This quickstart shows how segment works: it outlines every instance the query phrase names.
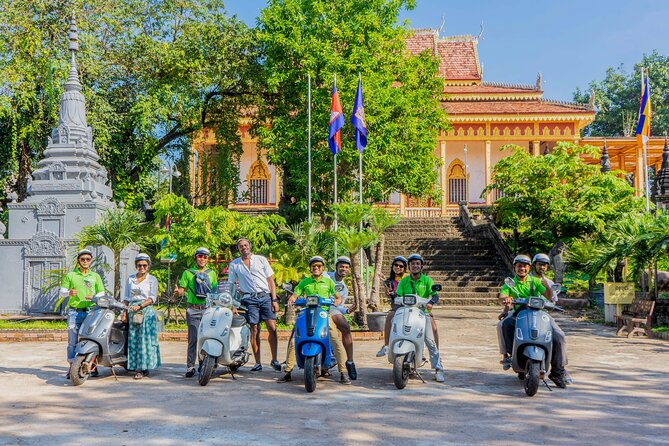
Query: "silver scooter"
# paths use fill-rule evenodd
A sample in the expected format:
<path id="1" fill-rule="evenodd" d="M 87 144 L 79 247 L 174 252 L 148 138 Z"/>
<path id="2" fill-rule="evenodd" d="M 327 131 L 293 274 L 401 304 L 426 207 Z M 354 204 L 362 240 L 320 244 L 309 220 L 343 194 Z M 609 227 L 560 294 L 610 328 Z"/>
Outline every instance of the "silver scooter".
<path id="1" fill-rule="evenodd" d="M 250 356 L 249 347 L 250 331 L 245 317 L 233 313 L 233 308 L 243 308 L 240 302 L 234 299 L 235 293 L 235 287 L 233 283 L 219 283 L 216 293 L 207 294 L 206 304 L 207 308 L 202 317 L 198 330 L 197 349 L 200 358 L 199 385 L 206 386 L 211 379 L 214 369 L 220 365 L 226 367 L 228 372 L 232 374 L 247 362 Z"/>
<path id="2" fill-rule="evenodd" d="M 431 321 L 424 311 L 425 306 L 430 299 L 418 297 L 415 293 L 402 296 L 395 297 L 394 303 L 401 306 L 396 311 L 392 321 L 392 326 L 389 339 L 388 360 L 393 366 L 393 381 L 398 389 L 403 389 L 406 385 L 410 375 L 415 374 L 421 379 L 418 369 L 424 364 L 423 357 L 426 330 L 432 330 Z M 441 285 L 432 285 L 432 291 L 441 291 Z"/>
<path id="3" fill-rule="evenodd" d="M 127 367 L 128 324 L 115 319 L 119 312 L 127 309 L 125 304 L 115 301 L 112 297 L 101 296 L 91 298 L 95 304 L 83 322 L 79 332 L 79 340 L 75 352 L 75 357 L 70 366 L 70 379 L 75 386 L 82 385 L 89 377 L 96 365 L 110 367 L 118 365 Z"/>
<path id="4" fill-rule="evenodd" d="M 515 287 L 515 282 L 510 278 L 506 278 L 504 283 L 516 293 L 516 298 L 512 301 L 512 305 L 521 305 L 516 312 L 516 323 L 514 333 L 514 339 L 512 351 L 512 370 L 517 373 L 519 379 L 524 381 L 525 392 L 529 396 L 535 396 L 541 380 L 545 382 L 546 373 L 551 363 L 553 342 L 551 322 L 546 310 L 564 311 L 563 309 L 539 295 L 526 298 L 520 298 Z"/>

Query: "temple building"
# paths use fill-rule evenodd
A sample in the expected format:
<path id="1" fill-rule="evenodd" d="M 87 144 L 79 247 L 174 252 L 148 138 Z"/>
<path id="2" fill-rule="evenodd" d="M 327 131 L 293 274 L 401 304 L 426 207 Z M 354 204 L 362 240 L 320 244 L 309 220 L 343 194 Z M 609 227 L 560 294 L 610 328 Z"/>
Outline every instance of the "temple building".
<path id="1" fill-rule="evenodd" d="M 483 194 L 485 187 L 491 183 L 492 169 L 496 162 L 510 154 L 509 150 L 499 150 L 504 145 L 513 144 L 523 147 L 536 156 L 549 153 L 559 140 L 581 143 L 580 131 L 596 118 L 593 106 L 544 99 L 540 73 L 533 85 L 505 84 L 483 81 L 483 74 L 478 54 L 478 37 L 470 36 L 439 37 L 437 30 L 421 29 L 413 31 L 406 44 L 409 52 L 416 54 L 427 51 L 439 59 L 439 74 L 444 80 L 442 106 L 453 126 L 450 131 L 439 134 L 434 154 L 442 160 L 438 187 L 441 192 L 441 202 L 437 204 L 428 199 L 419 199 L 398 193 L 392 194 L 386 206 L 397 208 L 405 217 L 433 217 L 457 215 L 459 202 L 491 204 L 498 198 L 495 193 Z M 248 135 L 248 121 L 241 120 L 240 127 L 244 151 L 239 164 L 240 180 L 239 199 L 231 208 L 240 210 L 249 209 L 268 211 L 277 209 L 280 198 L 281 184 L 280 174 L 275 167 L 268 164 L 265 155 L 257 150 L 256 141 Z M 191 165 L 192 193 L 196 204 L 207 203 L 204 192 L 209 181 L 215 156 L 215 135 L 210 131 L 206 131 L 193 141 Z"/>

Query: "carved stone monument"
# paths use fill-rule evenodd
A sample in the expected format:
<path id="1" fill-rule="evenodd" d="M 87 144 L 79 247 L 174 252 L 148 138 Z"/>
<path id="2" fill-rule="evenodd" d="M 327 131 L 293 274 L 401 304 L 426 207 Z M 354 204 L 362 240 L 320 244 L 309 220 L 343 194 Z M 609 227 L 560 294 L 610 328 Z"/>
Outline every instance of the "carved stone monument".
<path id="1" fill-rule="evenodd" d="M 72 237 L 85 226 L 95 223 L 106 210 L 113 206 L 111 189 L 107 184 L 107 172 L 99 163 L 92 136 L 92 128 L 87 125 L 85 97 L 82 95 L 75 55 L 79 48 L 76 24 L 73 16 L 68 35 L 71 56 L 69 73 L 61 99 L 58 126 L 52 130 L 44 156 L 39 162 L 28 186 L 29 197 L 19 204 L 13 199 L 9 206 L 9 232 L 6 239 L 0 239 L 0 257 L 3 261 L 3 266 L 0 270 L 0 313 L 53 312 L 59 286 L 52 286 L 58 282 L 56 270 L 73 267 L 77 243 Z M 110 251 L 98 247 L 94 255 L 112 260 Z M 114 282 L 103 275 L 106 283 Z"/>

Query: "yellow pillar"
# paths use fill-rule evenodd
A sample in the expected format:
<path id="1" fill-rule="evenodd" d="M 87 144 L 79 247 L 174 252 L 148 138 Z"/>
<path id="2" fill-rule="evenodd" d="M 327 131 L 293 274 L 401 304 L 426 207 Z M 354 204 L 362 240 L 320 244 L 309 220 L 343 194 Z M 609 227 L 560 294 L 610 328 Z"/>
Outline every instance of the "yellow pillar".
<path id="1" fill-rule="evenodd" d="M 618 169 L 627 172 L 626 167 L 625 156 L 623 155 L 619 155 L 618 158 Z"/>
<path id="2" fill-rule="evenodd" d="M 634 184 L 636 191 L 636 196 L 642 196 L 644 187 L 644 179 L 643 164 L 644 166 L 643 157 L 643 149 L 642 145 L 639 141 L 635 147 L 636 151 L 636 164 L 634 180 Z"/>
<path id="3" fill-rule="evenodd" d="M 281 177 L 279 174 L 279 168 L 275 166 L 275 198 L 275 205 L 278 209 L 281 197 Z"/>
<path id="4" fill-rule="evenodd" d="M 533 156 L 539 156 L 540 154 L 540 141 L 536 140 L 534 141 L 532 141 L 532 152 Z"/>
<path id="5" fill-rule="evenodd" d="M 404 193 L 400 193 L 400 214 L 401 216 L 405 216 L 405 205 L 406 197 Z"/>
<path id="6" fill-rule="evenodd" d="M 442 217 L 446 217 L 447 195 L 447 181 L 446 176 L 447 176 L 446 153 L 446 141 L 440 141 L 440 156 L 442 164 L 441 163 L 440 172 L 441 198 L 441 213 Z"/>
<path id="7" fill-rule="evenodd" d="M 491 141 L 486 139 L 485 144 L 485 186 L 488 187 L 491 183 L 491 175 L 492 171 L 491 160 Z M 492 195 L 490 191 L 486 191 L 486 204 L 488 205 L 492 204 Z"/>

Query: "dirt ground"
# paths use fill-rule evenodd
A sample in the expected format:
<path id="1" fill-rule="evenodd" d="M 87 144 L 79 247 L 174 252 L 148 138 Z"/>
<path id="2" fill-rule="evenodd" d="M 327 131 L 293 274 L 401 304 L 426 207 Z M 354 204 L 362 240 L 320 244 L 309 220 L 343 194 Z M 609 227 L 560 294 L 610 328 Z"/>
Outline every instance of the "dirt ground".
<path id="1" fill-rule="evenodd" d="M 120 374 L 117 382 L 105 368 L 100 377 L 75 388 L 65 378 L 65 343 L 0 343 L 0 445 L 143 445 L 221 444 L 238 445 L 254 443 L 285 445 L 343 444 L 430 445 L 578 445 L 669 444 L 669 342 L 658 340 L 615 338 L 614 329 L 557 316 L 568 337 L 570 368 L 575 382 L 565 390 L 541 386 L 536 396 L 528 398 L 515 374 L 500 370 L 495 330 L 496 308 L 445 308 L 438 313 L 446 383 L 435 383 L 432 372 L 425 369 L 426 384 L 413 379 L 403 391 L 395 389 L 388 359 L 373 356 L 380 346 L 378 341 L 357 342 L 354 349 L 360 378 L 350 387 L 328 379 L 320 379 L 315 393 L 305 393 L 301 372 L 294 372 L 294 381 L 283 385 L 274 381 L 281 375 L 268 369 L 267 343 L 262 344 L 266 369 L 256 374 L 243 367 L 234 382 L 229 375 L 213 380 L 204 388 L 194 379 L 183 378 L 186 343 L 161 342 L 162 367 L 145 380 L 134 381 L 131 374 Z M 280 352 L 285 352 L 285 343 L 280 343 Z"/>

